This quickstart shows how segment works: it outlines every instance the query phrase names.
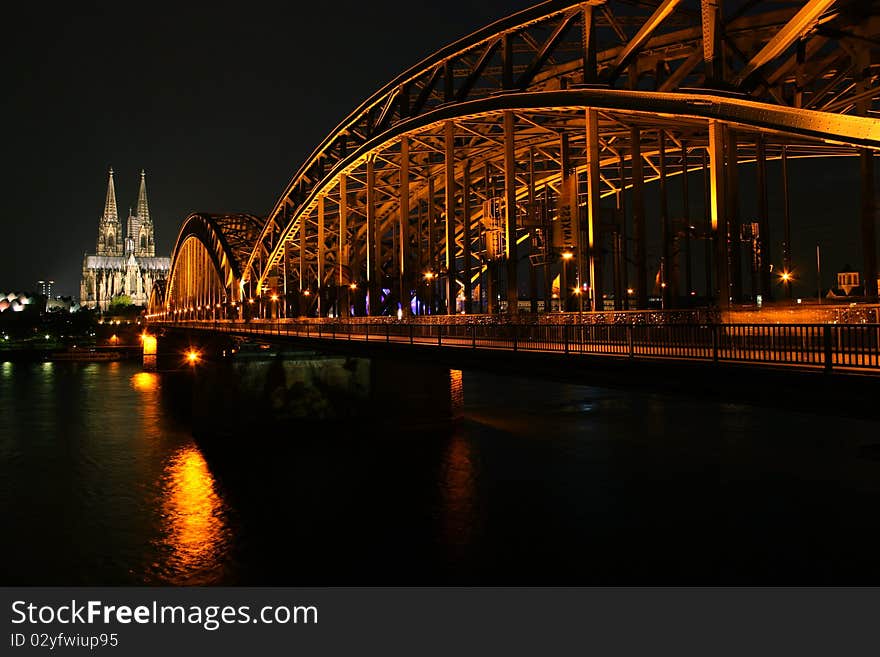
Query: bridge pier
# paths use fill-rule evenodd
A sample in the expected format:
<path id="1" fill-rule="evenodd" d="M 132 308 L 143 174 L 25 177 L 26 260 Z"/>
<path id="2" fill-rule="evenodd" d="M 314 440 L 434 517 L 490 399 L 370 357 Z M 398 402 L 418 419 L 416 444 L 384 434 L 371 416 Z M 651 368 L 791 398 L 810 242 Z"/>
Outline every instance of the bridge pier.
<path id="1" fill-rule="evenodd" d="M 448 367 L 426 362 L 384 358 L 365 358 L 322 354 L 307 350 L 293 350 L 274 346 L 269 349 L 244 349 L 226 335 L 212 336 L 176 330 L 162 332 L 158 339 L 157 371 L 173 385 L 182 404 L 190 397 L 193 432 L 198 438 L 249 441 L 262 434 L 284 440 L 336 431 L 359 431 L 366 426 L 397 432 L 419 431 L 445 425 L 456 418 L 461 410 L 460 400 L 454 393 L 456 374 L 460 393 L 460 372 L 451 374 Z M 198 354 L 192 361 L 188 354 Z"/>

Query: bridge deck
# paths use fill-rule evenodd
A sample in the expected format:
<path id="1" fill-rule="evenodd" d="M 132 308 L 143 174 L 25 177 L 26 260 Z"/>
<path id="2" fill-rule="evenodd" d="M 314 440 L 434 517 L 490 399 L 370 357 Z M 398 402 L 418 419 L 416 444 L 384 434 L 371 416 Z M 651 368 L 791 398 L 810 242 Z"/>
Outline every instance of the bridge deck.
<path id="1" fill-rule="evenodd" d="M 485 351 L 558 354 L 574 356 L 603 356 L 616 359 L 730 363 L 790 369 L 794 368 L 880 376 L 880 324 L 676 324 L 654 325 L 615 324 L 599 325 L 560 324 L 444 324 L 407 321 L 378 323 L 369 321 L 317 322 L 290 320 L 273 321 L 253 320 L 249 321 L 195 321 L 155 322 L 154 325 L 266 338 L 275 337 L 439 347 Z"/>

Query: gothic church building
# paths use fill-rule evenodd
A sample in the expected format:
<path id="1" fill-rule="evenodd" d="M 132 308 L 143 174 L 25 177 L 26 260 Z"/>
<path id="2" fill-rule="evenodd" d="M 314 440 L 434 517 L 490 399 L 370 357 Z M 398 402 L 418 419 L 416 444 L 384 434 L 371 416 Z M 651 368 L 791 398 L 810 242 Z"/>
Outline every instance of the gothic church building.
<path id="1" fill-rule="evenodd" d="M 81 307 L 107 311 L 113 298 L 123 295 L 130 297 L 132 304 L 146 306 L 154 283 L 169 276 L 170 258 L 155 256 L 154 226 L 150 217 L 146 193 L 145 172 L 141 171 L 136 214 L 132 215 L 130 209 L 124 237 L 121 223 L 118 216 L 112 167 L 109 171 L 109 178 L 104 211 L 99 221 L 99 226 L 96 253 L 84 255 L 81 284 Z"/>

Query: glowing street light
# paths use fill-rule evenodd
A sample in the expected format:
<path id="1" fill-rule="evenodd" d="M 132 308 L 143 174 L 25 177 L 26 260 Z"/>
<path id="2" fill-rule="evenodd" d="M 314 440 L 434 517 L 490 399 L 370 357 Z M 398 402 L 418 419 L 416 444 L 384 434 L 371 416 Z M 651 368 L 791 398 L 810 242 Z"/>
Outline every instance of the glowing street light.
<path id="1" fill-rule="evenodd" d="M 573 252 L 569 250 L 566 250 L 561 252 L 562 263 L 560 269 L 560 279 L 561 277 L 560 293 L 559 310 L 562 312 L 567 311 L 569 294 L 568 289 L 568 263 L 574 256 Z"/>
<path id="2" fill-rule="evenodd" d="M 195 364 L 199 362 L 200 358 L 200 353 L 194 349 L 190 349 L 186 354 L 186 359 L 190 365 L 195 366 Z"/>

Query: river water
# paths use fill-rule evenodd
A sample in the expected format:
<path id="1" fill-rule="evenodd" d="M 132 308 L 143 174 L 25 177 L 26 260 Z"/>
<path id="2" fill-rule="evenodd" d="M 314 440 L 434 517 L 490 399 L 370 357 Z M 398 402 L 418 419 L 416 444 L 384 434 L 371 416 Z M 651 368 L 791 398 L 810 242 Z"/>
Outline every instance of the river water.
<path id="1" fill-rule="evenodd" d="M 247 584 L 272 585 L 475 585 L 880 583 L 880 439 L 877 422 L 847 418 L 845 408 L 818 409 L 810 413 L 457 371 L 450 373 L 461 416 L 456 421 L 417 431 L 384 430 L 374 437 L 355 426 L 302 431 L 291 425 L 281 436 L 242 435 L 220 447 L 207 438 L 193 439 L 186 399 L 179 382 L 128 363 L 0 363 L 0 520 L 0 585 Z"/>

